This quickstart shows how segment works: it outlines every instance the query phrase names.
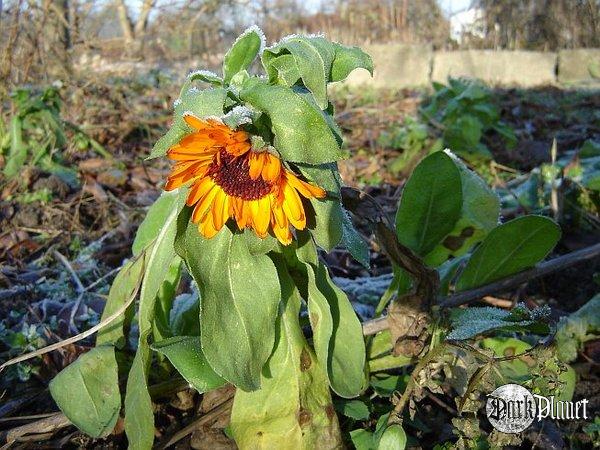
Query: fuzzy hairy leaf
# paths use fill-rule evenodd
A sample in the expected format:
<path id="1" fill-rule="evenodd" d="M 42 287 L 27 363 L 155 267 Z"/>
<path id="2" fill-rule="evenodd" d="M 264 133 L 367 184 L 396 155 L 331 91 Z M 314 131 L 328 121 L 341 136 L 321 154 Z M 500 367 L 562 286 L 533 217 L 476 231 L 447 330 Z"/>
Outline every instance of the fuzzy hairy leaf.
<path id="1" fill-rule="evenodd" d="M 256 81 L 240 92 L 241 99 L 255 108 L 267 114 L 271 121 L 272 130 L 275 136 L 274 145 L 285 161 L 312 164 L 318 164 L 336 161 L 345 157 L 345 153 L 339 147 L 335 137 L 321 111 L 316 108 L 298 94 L 289 88 L 277 85 L 270 85 Z"/>
<path id="2" fill-rule="evenodd" d="M 270 68 L 270 64 L 277 59 L 277 55 L 287 52 L 293 56 L 296 67 L 304 85 L 312 94 L 316 103 L 320 109 L 324 110 L 328 107 L 327 90 L 327 85 L 331 68 L 335 54 L 335 51 L 332 44 L 324 39 L 317 37 L 293 36 L 285 39 L 276 45 L 265 50 L 262 57 L 265 68 L 267 72 L 272 77 L 274 70 Z"/>
<path id="3" fill-rule="evenodd" d="M 157 141 L 147 159 L 151 159 L 164 156 L 169 148 L 177 143 L 186 135 L 191 133 L 193 129 L 187 125 L 183 119 L 183 114 L 188 111 L 200 118 L 214 116 L 219 117 L 223 115 L 223 108 L 227 93 L 226 89 L 220 88 L 209 89 L 201 91 L 195 88 L 189 88 L 181 93 L 180 98 L 175 107 L 172 125 L 168 132 Z"/>
<path id="4" fill-rule="evenodd" d="M 358 47 L 349 47 L 337 43 L 333 43 L 335 51 L 335 55 L 331 68 L 330 81 L 341 81 L 347 78 L 354 69 L 361 68 L 366 69 L 373 76 L 373 63 L 371 57 Z"/>
<path id="5" fill-rule="evenodd" d="M 256 27 L 251 27 L 239 36 L 232 46 L 224 56 L 223 69 L 223 74 L 224 82 L 228 83 L 232 79 L 234 75 L 243 70 L 248 69 L 258 54 L 261 48 L 264 44 L 264 36 L 260 30 Z"/>
<path id="6" fill-rule="evenodd" d="M 152 345 L 152 349 L 166 356 L 177 370 L 189 384 L 195 388 L 198 392 L 203 393 L 217 388 L 225 384 L 225 380 L 218 376 L 210 366 L 206 360 L 202 351 L 199 337 L 181 336 L 176 336 L 156 343 Z"/>
<path id="7" fill-rule="evenodd" d="M 341 435 L 328 388 L 325 368 L 315 356 L 311 348 L 306 341 L 299 323 L 300 299 L 282 260 L 277 264 L 282 284 L 282 296 L 281 313 L 277 320 L 277 330 L 275 348 L 265 367 L 260 380 L 261 389 L 253 392 L 236 391 L 231 417 L 231 428 L 237 444 L 240 448 L 267 449 L 284 448 L 305 449 L 324 448 L 339 448 L 341 444 Z"/>
<path id="8" fill-rule="evenodd" d="M 280 288 L 275 267 L 268 256 L 262 254 L 252 255 L 243 234 L 233 234 L 226 226 L 212 239 L 204 239 L 186 214 L 182 214 L 176 244 L 178 253 L 185 261 L 201 292 L 200 315 L 202 350 L 210 364 L 219 375 L 243 390 L 250 391 L 260 388 L 261 370 L 272 351 L 275 339 L 275 323 L 280 296 Z"/>
<path id="9" fill-rule="evenodd" d="M 95 438 L 106 436 L 112 431 L 117 421 L 121 405 L 121 397 L 119 392 L 118 369 L 113 346 L 98 346 L 82 355 L 74 362 L 61 371 L 49 384 L 50 393 L 61 410 L 80 430 Z"/>

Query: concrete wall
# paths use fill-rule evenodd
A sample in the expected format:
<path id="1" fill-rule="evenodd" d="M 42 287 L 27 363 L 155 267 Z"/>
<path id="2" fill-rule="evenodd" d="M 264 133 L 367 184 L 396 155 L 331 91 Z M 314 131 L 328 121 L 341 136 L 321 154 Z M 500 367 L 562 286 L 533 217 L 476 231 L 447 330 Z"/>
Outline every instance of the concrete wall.
<path id="1" fill-rule="evenodd" d="M 558 81 L 562 83 L 591 83 L 600 81 L 600 49 L 577 49 L 573 50 L 563 50 L 558 53 Z"/>
<path id="2" fill-rule="evenodd" d="M 402 88 L 428 85 L 433 81 L 445 82 L 449 76 L 478 78 L 492 85 L 532 87 L 553 84 L 571 84 L 600 86 L 600 49 L 588 49 L 564 50 L 557 53 L 549 52 L 479 50 L 449 51 L 432 51 L 430 46 L 418 45 L 383 44 L 363 47 L 373 58 L 375 70 L 371 79 L 366 71 L 358 70 L 352 73 L 346 83 L 352 86 L 367 85 L 375 87 Z"/>

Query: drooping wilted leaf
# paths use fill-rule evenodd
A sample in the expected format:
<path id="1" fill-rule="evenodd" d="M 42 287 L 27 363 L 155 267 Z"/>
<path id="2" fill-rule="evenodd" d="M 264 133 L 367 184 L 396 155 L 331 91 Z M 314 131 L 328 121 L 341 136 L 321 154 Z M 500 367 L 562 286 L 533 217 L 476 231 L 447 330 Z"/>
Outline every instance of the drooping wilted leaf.
<path id="1" fill-rule="evenodd" d="M 315 281 L 317 289 L 328 302 L 332 321 L 332 334 L 329 342 L 327 367 L 331 388 L 342 397 L 350 398 L 358 395 L 366 388 L 365 367 L 366 353 L 361 324 L 352 306 L 345 293 L 334 284 L 330 278 L 326 267 L 320 262 L 315 271 Z"/>
<path id="2" fill-rule="evenodd" d="M 279 448 L 309 449 L 316 448 L 338 448 L 342 445 L 338 422 L 332 403 L 327 381 L 326 370 L 316 357 L 306 341 L 299 323 L 300 299 L 289 275 L 282 264 L 277 264 L 282 285 L 282 311 L 277 320 L 277 336 L 274 350 L 265 367 L 260 381 L 261 389 L 253 392 L 236 391 L 231 417 L 231 428 L 237 444 L 240 448 L 272 449 Z"/>
<path id="3" fill-rule="evenodd" d="M 97 347 L 82 355 L 74 362 L 61 371 L 49 384 L 50 393 L 62 412 L 82 431 L 93 437 L 102 437 L 108 435 L 113 429 L 117 421 L 121 405 L 121 397 L 119 392 L 118 373 L 117 363 L 115 358 L 114 347 L 106 345 Z"/>
<path id="4" fill-rule="evenodd" d="M 275 323 L 280 295 L 279 283 L 276 270 L 270 258 L 263 254 L 252 255 L 243 234 L 233 234 L 226 226 L 212 239 L 204 239 L 186 214 L 182 214 L 180 221 L 180 230 L 177 237 L 177 251 L 186 262 L 191 273 L 200 288 L 201 296 L 200 318 L 202 349 L 207 360 L 218 374 L 238 387 L 249 391 L 259 389 L 261 370 L 272 351 L 275 338 Z"/>

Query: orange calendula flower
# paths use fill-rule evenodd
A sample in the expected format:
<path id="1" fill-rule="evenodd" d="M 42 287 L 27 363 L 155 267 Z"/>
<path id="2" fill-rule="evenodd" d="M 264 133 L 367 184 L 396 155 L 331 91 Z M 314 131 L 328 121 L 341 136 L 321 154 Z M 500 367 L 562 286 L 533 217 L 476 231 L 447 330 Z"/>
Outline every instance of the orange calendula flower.
<path id="1" fill-rule="evenodd" d="M 301 197 L 312 198 L 323 198 L 327 194 L 324 190 L 302 180 L 283 166 L 280 159 L 267 151 L 259 152 L 251 151 L 250 136 L 244 131 L 232 129 L 216 119 L 201 120 L 191 115 L 184 115 L 184 119 L 195 131 L 168 150 L 167 156 L 175 162 L 164 189 L 169 191 L 191 182 L 186 204 L 194 207 L 191 220 L 198 225 L 199 232 L 206 238 L 212 238 L 223 227 L 229 218 L 234 218 L 239 229 L 250 228 L 261 238 L 266 237 L 270 229 L 282 244 L 286 245 L 292 242 L 292 227 L 301 230 L 306 227 L 306 216 Z"/>

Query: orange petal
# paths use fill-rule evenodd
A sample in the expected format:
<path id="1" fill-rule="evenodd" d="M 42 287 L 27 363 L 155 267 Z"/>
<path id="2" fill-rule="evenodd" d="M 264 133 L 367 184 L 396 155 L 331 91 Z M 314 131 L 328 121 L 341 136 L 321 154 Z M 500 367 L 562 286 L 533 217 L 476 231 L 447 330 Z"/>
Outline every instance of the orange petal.
<path id="1" fill-rule="evenodd" d="M 213 223 L 211 214 L 207 214 L 199 224 L 198 227 L 199 232 L 207 239 L 209 239 L 213 237 L 220 231 L 216 229 Z"/>
<path id="2" fill-rule="evenodd" d="M 197 223 L 201 221 L 205 216 L 210 208 L 213 200 L 216 195 L 221 188 L 215 185 L 206 193 L 206 194 L 196 205 L 193 211 L 192 216 L 192 222 Z"/>
<path id="3" fill-rule="evenodd" d="M 298 221 L 302 219 L 304 215 L 304 211 L 302 203 L 300 198 L 296 190 L 288 183 L 284 183 L 283 188 L 283 197 L 284 195 L 283 206 L 284 210 L 289 218 Z"/>
<path id="4" fill-rule="evenodd" d="M 317 186 L 312 185 L 299 179 L 292 172 L 286 172 L 286 176 L 288 183 L 301 193 L 300 194 L 307 198 L 314 198 L 312 197 L 320 198 L 324 198 L 326 195 L 326 191 Z"/>
<path id="5" fill-rule="evenodd" d="M 292 234 L 290 228 L 289 230 L 289 226 L 283 227 L 277 226 L 279 225 L 274 224 L 273 227 L 273 232 L 278 240 L 284 245 L 289 245 L 292 241 Z"/>
<path id="6" fill-rule="evenodd" d="M 264 163 L 264 159 L 262 154 L 252 153 L 248 159 L 249 169 L 249 175 L 252 180 L 256 180 L 261 175 L 263 168 Z"/>
<path id="7" fill-rule="evenodd" d="M 229 197 L 221 188 L 214 198 L 212 210 L 213 222 L 215 229 L 220 230 L 228 219 L 229 205 Z"/>
<path id="8" fill-rule="evenodd" d="M 191 206 L 195 204 L 203 198 L 214 186 L 214 181 L 209 177 L 205 177 L 195 183 L 190 190 L 186 202 L 187 206 Z"/>
<path id="9" fill-rule="evenodd" d="M 191 127 L 195 129 L 200 130 L 204 129 L 208 126 L 207 122 L 193 115 L 188 113 L 184 113 L 183 118 L 186 123 Z"/>
<path id="10" fill-rule="evenodd" d="M 275 156 L 267 153 L 266 160 L 263 167 L 262 172 L 262 178 L 266 181 L 273 182 L 280 177 L 281 169 L 281 163 L 279 159 Z"/>

